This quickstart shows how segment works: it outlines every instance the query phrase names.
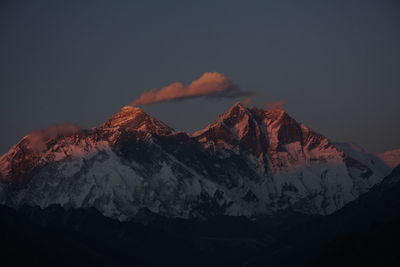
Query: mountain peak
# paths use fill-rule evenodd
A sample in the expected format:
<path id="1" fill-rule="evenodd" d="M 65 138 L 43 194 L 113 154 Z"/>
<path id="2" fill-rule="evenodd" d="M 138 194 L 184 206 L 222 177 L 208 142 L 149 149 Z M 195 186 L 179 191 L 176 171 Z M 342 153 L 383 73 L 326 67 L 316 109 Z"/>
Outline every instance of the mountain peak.
<path id="1" fill-rule="evenodd" d="M 239 102 L 237 102 L 228 109 L 225 113 L 221 114 L 215 122 L 207 126 L 207 127 L 192 134 L 192 136 L 198 136 L 210 130 L 210 129 L 223 127 L 226 128 L 226 127 L 230 128 L 244 120 L 248 119 L 248 117 L 252 115 L 251 114 L 249 110 L 244 105 Z"/>
<path id="2" fill-rule="evenodd" d="M 124 106 L 114 115 L 105 123 L 100 127 L 105 128 L 127 128 L 154 133 L 161 135 L 171 134 L 174 130 L 160 121 L 156 119 L 149 115 L 141 109 L 137 107 L 131 106 Z"/>
<path id="3" fill-rule="evenodd" d="M 194 133 L 192 136 L 198 138 L 199 141 L 207 146 L 213 143 L 225 149 L 238 152 L 241 151 L 245 151 L 257 157 L 262 154 L 262 152 L 265 148 L 265 140 L 260 140 L 264 137 L 262 131 L 259 121 L 258 115 L 240 103 L 235 103 L 230 109 L 221 115 L 219 117 L 215 122 L 204 129 Z"/>
<path id="4" fill-rule="evenodd" d="M 121 112 L 132 112 L 130 113 L 135 112 L 133 113 L 140 112 L 144 112 L 143 110 L 137 107 L 128 105 L 123 107 L 122 107 L 120 111 Z"/>
<path id="5" fill-rule="evenodd" d="M 112 116 L 110 120 L 109 120 L 103 125 L 107 128 L 122 127 L 129 127 L 130 124 L 134 121 L 138 119 L 142 120 L 149 116 L 142 110 L 139 108 L 131 106 L 125 106 L 121 108 L 119 112 Z"/>
<path id="6" fill-rule="evenodd" d="M 234 105 L 233 104 L 231 108 L 237 107 L 241 109 L 248 109 L 244 106 L 246 105 L 244 105 L 240 102 L 236 102 Z"/>
<path id="7" fill-rule="evenodd" d="M 247 114 L 248 115 L 250 115 L 250 113 L 249 109 L 239 102 L 237 102 L 232 106 L 230 107 L 228 111 L 227 111 L 221 115 L 220 114 L 219 120 L 225 120 L 229 118 L 235 120 L 240 119 Z"/>

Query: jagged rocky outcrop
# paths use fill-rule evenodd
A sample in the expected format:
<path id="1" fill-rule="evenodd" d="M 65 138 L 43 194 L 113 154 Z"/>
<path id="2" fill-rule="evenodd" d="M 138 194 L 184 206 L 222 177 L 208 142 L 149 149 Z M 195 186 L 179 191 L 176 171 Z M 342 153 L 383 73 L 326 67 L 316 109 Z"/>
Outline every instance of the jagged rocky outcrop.
<path id="1" fill-rule="evenodd" d="M 41 139 L 41 145 L 32 142 L 33 138 L 29 134 L 0 158 L 1 187 L 0 192 L 0 202 L 12 206 L 27 204 L 45 207 L 51 204 L 60 204 L 65 207 L 94 207 L 107 216 L 123 220 L 134 216 L 140 209 L 145 208 L 165 216 L 184 217 L 206 217 L 223 214 L 252 216 L 271 213 L 287 208 L 310 214 L 328 214 L 340 208 L 366 191 L 381 180 L 390 170 L 380 159 L 359 156 L 361 152 L 340 146 L 293 119 L 282 109 L 264 110 L 256 108 L 249 109 L 240 104 L 235 104 L 215 122 L 202 130 L 191 134 L 176 131 L 136 107 L 124 107 L 109 120 L 97 128 L 76 131 Z"/>

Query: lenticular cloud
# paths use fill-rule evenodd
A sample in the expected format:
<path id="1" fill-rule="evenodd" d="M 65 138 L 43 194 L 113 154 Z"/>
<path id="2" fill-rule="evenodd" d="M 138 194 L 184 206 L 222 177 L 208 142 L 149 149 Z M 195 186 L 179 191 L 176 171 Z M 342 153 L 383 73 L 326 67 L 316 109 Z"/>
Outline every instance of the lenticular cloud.
<path id="1" fill-rule="evenodd" d="M 142 93 L 139 98 L 135 99 L 132 103 L 132 105 L 144 105 L 161 102 L 180 100 L 191 98 L 200 97 L 229 98 L 233 98 L 252 95 L 252 93 L 247 91 L 242 91 L 239 86 L 235 85 L 227 76 L 216 72 L 205 72 L 199 79 L 195 80 L 186 86 L 180 82 L 175 82 L 167 86 L 160 89 L 153 89 Z"/>

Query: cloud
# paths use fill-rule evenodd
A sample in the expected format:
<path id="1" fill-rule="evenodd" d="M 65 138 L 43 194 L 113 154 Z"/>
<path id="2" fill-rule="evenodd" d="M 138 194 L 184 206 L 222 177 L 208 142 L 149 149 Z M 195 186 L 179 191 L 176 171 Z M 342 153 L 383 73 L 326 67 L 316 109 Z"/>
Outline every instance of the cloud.
<path id="1" fill-rule="evenodd" d="M 242 105 L 246 107 L 252 102 L 253 96 L 251 96 L 241 101 L 240 102 Z"/>
<path id="2" fill-rule="evenodd" d="M 233 83 L 227 76 L 216 72 L 206 72 L 198 79 L 193 81 L 187 86 L 180 82 L 175 82 L 167 86 L 160 89 L 153 89 L 142 93 L 139 98 L 135 99 L 132 103 L 132 105 L 144 105 L 161 102 L 180 100 L 191 98 L 200 97 L 227 98 L 235 98 L 243 96 L 249 96 L 253 94 L 252 92 L 244 91 L 238 86 Z"/>
<path id="3" fill-rule="evenodd" d="M 276 102 L 267 102 L 266 105 L 268 110 L 283 109 L 283 105 L 287 104 L 286 103 L 286 101 L 282 99 L 283 100 L 280 100 Z"/>
<path id="4" fill-rule="evenodd" d="M 27 137 L 29 141 L 29 147 L 33 150 L 40 152 L 46 149 L 48 145 L 46 145 L 48 141 L 56 138 L 65 137 L 72 135 L 79 132 L 80 128 L 73 124 L 69 123 L 60 124 L 51 126 L 31 133 Z"/>

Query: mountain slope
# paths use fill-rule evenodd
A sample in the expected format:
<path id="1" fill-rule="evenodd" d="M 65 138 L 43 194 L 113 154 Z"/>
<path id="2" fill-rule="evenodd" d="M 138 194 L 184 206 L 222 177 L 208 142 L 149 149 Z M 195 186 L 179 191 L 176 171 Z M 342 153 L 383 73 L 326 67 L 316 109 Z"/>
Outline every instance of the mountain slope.
<path id="1" fill-rule="evenodd" d="M 2 258 L 2 266 L 17 266 L 22 265 L 37 266 L 85 266 L 94 264 L 100 266 L 267 266 L 398 266 L 400 259 L 397 252 L 397 246 L 399 235 L 400 212 L 398 208 L 400 203 L 400 168 L 397 168 L 393 173 L 358 199 L 350 203 L 340 210 L 328 216 L 308 216 L 283 212 L 269 216 L 250 219 L 243 217 L 220 216 L 205 220 L 188 220 L 163 217 L 144 210 L 136 217 L 136 222 L 122 222 L 105 217 L 94 209 L 64 209 L 57 205 L 51 205 L 45 209 L 23 206 L 16 210 L 0 205 L 0 230 Z"/>
<path id="2" fill-rule="evenodd" d="M 249 109 L 239 104 L 235 104 L 215 122 L 206 128 L 191 135 L 176 131 L 136 107 L 125 107 L 99 127 L 87 130 L 74 130 L 40 138 L 40 147 L 31 133 L 0 158 L 0 171 L 2 179 L 0 202 L 15 207 L 25 204 L 44 207 L 57 203 L 67 207 L 94 207 L 107 216 L 123 220 L 134 217 L 142 208 L 147 208 L 156 213 L 167 216 L 188 218 L 193 217 L 208 217 L 222 214 L 252 216 L 271 213 L 285 209 L 291 209 L 310 214 L 328 214 L 340 208 L 366 191 L 383 178 L 388 169 L 364 161 L 362 157 L 356 157 L 337 146 L 324 136 L 297 122 L 281 109 L 265 110 L 255 108 Z"/>
<path id="3" fill-rule="evenodd" d="M 385 247 L 389 244 L 397 244 L 398 240 L 394 238 L 398 233 L 400 213 L 400 167 L 396 167 L 383 181 L 371 188 L 371 190 L 332 214 L 320 217 L 292 228 L 272 245 L 268 247 L 264 255 L 248 264 L 247 266 L 288 266 L 338 266 L 353 266 L 358 262 L 357 266 L 393 266 L 397 266 L 400 261 L 396 254 L 386 258 L 380 258 L 379 262 L 368 261 L 369 258 L 374 260 L 385 255 L 390 251 L 394 252 L 397 248 L 384 252 L 379 249 Z M 358 241 L 369 242 L 375 239 L 386 242 L 388 244 L 378 244 L 364 243 L 365 249 L 363 254 L 357 254 L 360 247 Z M 396 260 L 396 265 L 387 265 L 383 263 Z M 345 252 L 338 244 L 343 246 L 354 253 Z M 343 256 L 340 251 L 344 252 L 348 259 Z M 377 238 L 378 233 L 382 234 L 381 238 Z M 374 247 L 376 251 L 370 251 Z M 335 258 L 329 258 L 330 254 Z M 372 253 L 367 255 L 364 253 Z"/>

